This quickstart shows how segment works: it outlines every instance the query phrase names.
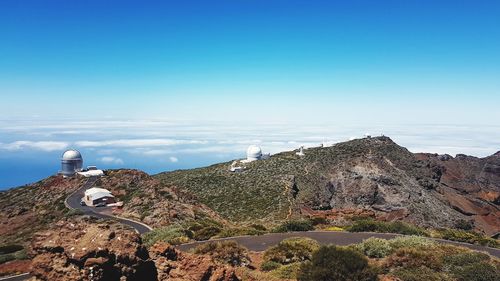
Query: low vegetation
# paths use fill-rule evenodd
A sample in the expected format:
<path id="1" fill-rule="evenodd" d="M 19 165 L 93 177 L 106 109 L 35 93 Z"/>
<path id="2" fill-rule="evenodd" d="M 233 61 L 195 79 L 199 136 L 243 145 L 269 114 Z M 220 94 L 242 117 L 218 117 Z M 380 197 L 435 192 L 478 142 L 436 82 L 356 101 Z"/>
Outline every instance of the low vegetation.
<path id="1" fill-rule="evenodd" d="M 194 253 L 199 254 L 204 254 L 209 255 L 215 259 L 216 261 L 234 266 L 242 266 L 250 264 L 250 259 L 248 255 L 248 250 L 234 241 L 219 241 L 217 242 L 211 242 L 199 245 L 194 249 Z"/>
<path id="2" fill-rule="evenodd" d="M 309 219 L 303 219 L 301 220 L 292 220 L 286 221 L 274 229 L 274 232 L 285 232 L 304 231 L 309 231 L 314 230 L 313 221 Z"/>
<path id="3" fill-rule="evenodd" d="M 472 231 L 461 230 L 455 229 L 440 229 L 432 232 L 432 237 L 437 238 L 454 241 L 463 242 L 467 243 L 474 244 L 496 248 L 500 248 L 500 242 L 496 239 L 489 238 L 479 233 Z"/>
<path id="4" fill-rule="evenodd" d="M 297 262 L 302 262 L 311 259 L 312 253 L 320 247 L 319 243 L 315 240 L 309 238 L 296 237 L 292 238 L 289 238 L 282 241 L 275 246 L 271 247 L 264 252 L 263 258 L 264 262 L 272 262 L 284 265 Z"/>
<path id="5" fill-rule="evenodd" d="M 314 281 L 323 280 L 327 281 L 332 280 L 351 280 L 366 281 L 377 280 L 377 274 L 375 269 L 369 265 L 368 260 L 364 255 L 357 251 L 352 249 L 332 245 L 330 246 L 323 246 L 316 251 L 312 256 L 312 259 L 302 264 L 297 277 L 298 281 Z"/>
<path id="6" fill-rule="evenodd" d="M 428 232 L 424 229 L 401 221 L 389 222 L 379 221 L 371 219 L 361 219 L 353 222 L 353 224 L 347 227 L 346 230 L 352 232 L 369 232 L 392 233 L 397 233 L 399 234 L 410 235 L 429 236 Z"/>

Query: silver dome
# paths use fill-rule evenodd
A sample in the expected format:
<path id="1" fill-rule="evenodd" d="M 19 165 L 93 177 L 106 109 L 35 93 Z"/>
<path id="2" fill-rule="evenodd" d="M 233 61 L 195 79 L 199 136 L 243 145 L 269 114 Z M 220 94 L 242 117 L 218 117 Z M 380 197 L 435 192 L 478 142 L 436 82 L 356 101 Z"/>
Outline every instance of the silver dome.
<path id="1" fill-rule="evenodd" d="M 64 160 L 78 160 L 82 159 L 81 153 L 79 151 L 72 149 L 70 150 L 68 150 L 63 153 L 62 158 Z"/>
<path id="2" fill-rule="evenodd" d="M 64 175 L 65 176 L 72 176 L 77 172 L 82 171 L 83 163 L 83 159 L 81 154 L 79 151 L 71 149 L 64 152 L 62 156 L 61 163 L 61 168 L 62 168 L 60 173 Z"/>

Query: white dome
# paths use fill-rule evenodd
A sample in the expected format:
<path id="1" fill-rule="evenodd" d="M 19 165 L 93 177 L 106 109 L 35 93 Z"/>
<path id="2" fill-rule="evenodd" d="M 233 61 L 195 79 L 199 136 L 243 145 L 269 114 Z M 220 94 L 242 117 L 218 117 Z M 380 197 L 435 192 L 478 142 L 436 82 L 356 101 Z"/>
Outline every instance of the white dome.
<path id="1" fill-rule="evenodd" d="M 255 145 L 250 145 L 247 150 L 247 159 L 250 160 L 256 160 L 261 158 L 262 156 L 262 151 L 260 147 Z"/>
<path id="2" fill-rule="evenodd" d="M 62 160 L 81 160 L 82 158 L 81 153 L 79 151 L 75 150 L 68 150 L 62 154 Z"/>

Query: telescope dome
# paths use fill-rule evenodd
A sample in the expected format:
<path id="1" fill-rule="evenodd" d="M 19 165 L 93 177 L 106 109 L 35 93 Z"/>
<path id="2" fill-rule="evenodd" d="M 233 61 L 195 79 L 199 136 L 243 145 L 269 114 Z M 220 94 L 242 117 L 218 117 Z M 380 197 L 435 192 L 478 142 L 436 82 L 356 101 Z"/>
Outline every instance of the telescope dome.
<path id="1" fill-rule="evenodd" d="M 260 159 L 262 156 L 262 151 L 260 147 L 255 145 L 250 145 L 247 150 L 247 160 L 249 160 L 251 161 Z"/>
<path id="2" fill-rule="evenodd" d="M 75 150 L 71 149 L 73 150 L 68 150 L 63 153 L 62 158 L 64 160 L 78 160 L 82 159 L 81 153 L 79 151 Z"/>

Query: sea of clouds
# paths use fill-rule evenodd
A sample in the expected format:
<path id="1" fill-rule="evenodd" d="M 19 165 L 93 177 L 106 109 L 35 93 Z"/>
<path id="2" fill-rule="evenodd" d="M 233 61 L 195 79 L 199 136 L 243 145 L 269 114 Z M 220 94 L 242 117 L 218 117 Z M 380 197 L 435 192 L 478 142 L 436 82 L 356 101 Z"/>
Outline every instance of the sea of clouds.
<path id="1" fill-rule="evenodd" d="M 204 123 L 181 120 L 106 120 L 81 121 L 69 120 L 0 120 L 0 188 L 27 183 L 57 172 L 60 154 L 66 149 L 73 148 L 81 151 L 87 165 L 97 165 L 102 168 L 136 168 L 152 173 L 183 168 L 192 168 L 244 157 L 246 148 L 251 144 L 260 145 L 264 152 L 275 153 L 282 151 L 296 149 L 301 146 L 309 147 L 332 144 L 363 136 L 368 133 L 374 136 L 383 135 L 389 136 L 396 142 L 414 152 L 427 152 L 453 155 L 461 153 L 482 157 L 490 155 L 500 150 L 500 126 L 473 126 L 446 124 L 433 124 L 371 125 L 326 123 L 322 124 L 242 124 L 225 122 L 215 123 Z"/>

